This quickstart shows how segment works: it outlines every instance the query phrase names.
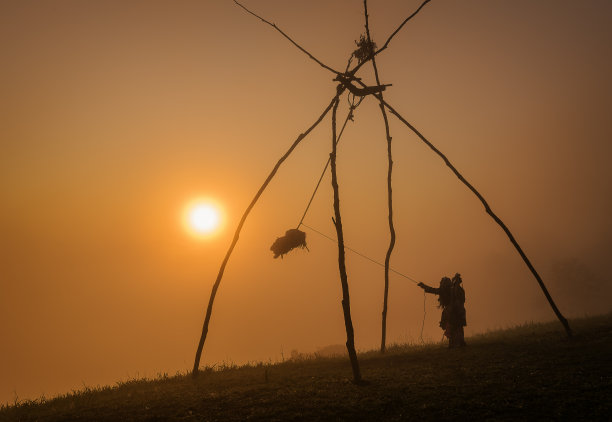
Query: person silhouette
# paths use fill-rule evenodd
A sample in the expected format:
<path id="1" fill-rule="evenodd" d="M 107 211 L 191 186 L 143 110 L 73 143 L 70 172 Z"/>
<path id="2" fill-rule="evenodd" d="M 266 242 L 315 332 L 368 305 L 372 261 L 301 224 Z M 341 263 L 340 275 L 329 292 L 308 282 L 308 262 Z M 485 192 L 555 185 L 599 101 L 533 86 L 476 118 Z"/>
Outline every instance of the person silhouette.
<path id="1" fill-rule="evenodd" d="M 466 320 L 465 297 L 465 292 L 462 286 L 462 279 L 460 274 L 456 273 L 452 280 L 451 295 L 451 304 L 450 308 L 451 316 L 451 335 L 449 338 L 449 347 L 461 347 L 466 345 L 464 337 L 464 327 L 467 325 Z"/>
<path id="2" fill-rule="evenodd" d="M 439 308 L 442 309 L 441 317 L 439 325 L 444 332 L 444 334 L 449 340 L 449 348 L 465 346 L 464 333 L 463 327 L 466 325 L 466 314 L 464 305 L 465 301 L 465 291 L 461 285 L 462 281 L 460 274 L 456 273 L 452 280 L 448 277 L 443 277 L 438 288 L 431 287 L 421 282 L 417 284 L 427 293 L 438 295 Z"/>
<path id="3" fill-rule="evenodd" d="M 452 280 L 448 277 L 443 277 L 440 281 L 439 287 L 435 288 L 427 285 L 421 282 L 417 284 L 427 293 L 438 295 L 439 308 L 442 308 L 441 318 L 439 324 L 443 331 L 446 337 L 450 338 L 450 311 L 452 288 Z"/>

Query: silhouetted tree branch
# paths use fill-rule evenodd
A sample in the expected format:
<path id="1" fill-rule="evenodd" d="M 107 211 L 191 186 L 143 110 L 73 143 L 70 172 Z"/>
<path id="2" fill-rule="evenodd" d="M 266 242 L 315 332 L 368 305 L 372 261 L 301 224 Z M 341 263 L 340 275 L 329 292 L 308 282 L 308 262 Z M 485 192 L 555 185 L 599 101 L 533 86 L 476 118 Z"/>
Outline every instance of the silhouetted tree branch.
<path id="1" fill-rule="evenodd" d="M 404 20 L 400 26 L 390 35 L 382 47 L 375 51 L 372 56 L 360 62 L 351 70 L 347 73 L 351 75 L 355 75 L 358 70 L 366 63 L 374 57 L 386 49 L 394 36 L 402 29 L 404 25 L 420 12 L 425 5 L 432 0 L 425 0 L 419 7 L 419 8 Z"/>
<path id="2" fill-rule="evenodd" d="M 388 46 L 393 37 L 402 29 L 404 25 L 420 12 L 420 11 L 425 5 L 431 1 L 432 0 L 425 0 L 419 7 L 419 8 L 404 20 L 399 26 L 388 38 L 381 48 L 376 51 L 374 55 L 376 55 L 385 50 Z"/>
<path id="3" fill-rule="evenodd" d="M 236 0 L 233 0 L 235 4 L 240 7 L 248 13 L 275 29 L 301 51 L 322 67 L 337 75 L 341 75 L 342 73 L 325 64 L 318 59 L 296 42 L 275 24 L 258 15 L 246 7 Z M 417 14 L 418 14 L 423 7 L 432 0 L 425 0 L 419 7 L 418 9 L 405 19 L 399 27 L 391 34 L 382 47 L 374 52 L 371 57 L 364 59 L 358 63 L 354 69 L 348 71 L 348 67 L 350 66 L 350 60 L 344 75 L 351 80 L 358 70 L 373 57 L 385 50 L 394 36 L 401 30 L 403 26 Z"/>
<path id="4" fill-rule="evenodd" d="M 393 167 L 392 152 L 392 138 L 390 134 L 389 124 L 387 114 L 384 105 L 380 101 L 380 106 L 381 112 L 385 126 L 385 131 L 387 143 L 388 167 L 387 178 L 388 200 L 388 221 L 390 236 L 389 246 L 385 256 L 384 277 L 384 290 L 382 316 L 381 341 L 381 353 L 384 353 L 386 349 L 386 328 L 388 301 L 390 260 L 395 245 L 396 237 L 393 220 L 392 172 Z M 369 45 L 374 45 L 370 35 L 369 24 L 369 19 L 367 5 L 367 0 L 364 0 L 365 27 L 367 40 Z M 375 57 L 371 56 L 371 61 L 373 68 L 377 85 L 381 85 Z M 380 97 L 382 100 L 383 96 L 381 91 Z"/>
<path id="5" fill-rule="evenodd" d="M 323 119 L 334 105 L 337 104 L 337 99 L 343 89 L 342 87 L 333 99 L 317 119 L 304 133 L 300 134 L 283 156 L 278 161 L 246 209 L 237 227 L 231 244 L 220 267 L 216 280 L 212 288 L 206 313 L 201 336 L 196 353 L 192 374 L 195 376 L 198 374 L 199 365 L 203 348 L 206 338 L 214 301 L 218 289 L 224 273 L 225 268 L 232 253 L 238 241 L 241 230 L 250 212 L 266 188 L 277 172 L 281 165 L 289 156 L 299 144 Z"/>
<path id="6" fill-rule="evenodd" d="M 315 57 L 309 52 L 298 44 L 275 24 L 270 22 L 267 20 L 256 14 L 237 1 L 233 0 L 236 4 L 250 14 L 256 17 L 265 23 L 269 25 L 279 32 L 295 46 L 300 50 L 306 54 L 310 58 L 317 63 L 322 67 L 336 74 L 341 74 L 341 73 L 323 63 Z"/>

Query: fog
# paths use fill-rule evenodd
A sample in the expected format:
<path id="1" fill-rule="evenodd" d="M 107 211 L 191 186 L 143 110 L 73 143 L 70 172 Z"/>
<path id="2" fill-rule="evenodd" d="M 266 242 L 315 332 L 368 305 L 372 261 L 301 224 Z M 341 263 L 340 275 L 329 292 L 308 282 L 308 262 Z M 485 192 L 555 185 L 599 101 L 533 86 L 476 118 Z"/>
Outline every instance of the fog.
<path id="1" fill-rule="evenodd" d="M 268 27 L 229 2 L 169 1 L 46 2 L 33 1 L 0 3 L 0 44 L 5 60 L 0 72 L 0 193 L 2 197 L 0 228 L 0 402 L 49 396 L 82 388 L 191 369 L 211 287 L 240 217 L 270 170 L 296 137 L 311 125 L 336 93 L 332 76 Z M 383 83 L 392 83 L 384 98 L 434 143 L 481 193 L 517 239 L 543 279 L 562 313 L 569 319 L 611 311 L 612 283 L 607 266 L 612 249 L 612 171 L 607 161 L 612 154 L 610 111 L 612 107 L 611 4 L 605 1 L 432 2 L 402 30 L 378 60 Z M 297 225 L 332 148 L 329 117 L 292 153 L 251 213 L 221 283 L 202 360 L 205 366 L 288 359 L 292 352 L 309 353 L 346 342 L 335 243 L 306 228 L 308 250 L 296 250 L 276 261 L 268 248 L 276 238 Z M 484 211 L 478 200 L 410 130 L 391 116 L 394 161 L 393 188 L 397 242 L 390 266 L 411 278 L 435 286 L 442 276 L 462 273 L 466 293 L 467 335 L 555 317 L 535 280 L 503 232 Z M 388 243 L 385 138 L 379 108 L 373 98 L 366 98 L 348 125 L 338 149 L 340 196 L 346 246 L 383 263 Z M 244 3 L 279 25 L 313 54 L 334 68 L 343 68 L 363 29 L 362 2 L 313 2 L 250 1 Z M 438 302 L 403 277 L 391 274 L 387 343 L 421 343 L 440 341 Z M 379 347 L 384 273 L 381 267 L 348 250 L 347 267 L 357 350 L 370 350 Z M 201 194 L 215 198 L 226 209 L 226 228 L 213 239 L 197 240 L 185 232 L 180 220 L 184 205 Z M 370 4 L 372 36 L 380 44 L 421 2 L 385 1 Z M 333 237 L 331 184 L 327 173 L 304 223 Z M 343 98 L 338 118 L 343 120 L 348 106 Z M 366 65 L 362 76 L 369 84 L 373 79 Z"/>

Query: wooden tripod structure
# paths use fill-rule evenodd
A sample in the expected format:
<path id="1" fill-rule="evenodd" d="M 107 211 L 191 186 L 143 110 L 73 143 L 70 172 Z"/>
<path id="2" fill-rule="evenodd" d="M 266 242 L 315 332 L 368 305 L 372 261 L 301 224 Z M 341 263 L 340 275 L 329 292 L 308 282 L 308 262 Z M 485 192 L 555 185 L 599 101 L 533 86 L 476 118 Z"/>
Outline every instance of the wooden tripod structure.
<path id="1" fill-rule="evenodd" d="M 334 195 L 334 216 L 333 221 L 337 232 L 339 273 L 342 291 L 342 305 L 347 336 L 346 344 L 353 372 L 354 382 L 359 383 L 362 379 L 354 343 L 354 332 L 351 318 L 349 288 L 345 262 L 345 250 L 340 205 L 339 187 L 336 169 L 336 147 L 338 139 L 336 131 L 336 115 L 340 96 L 347 90 L 354 95 L 364 97 L 370 94 L 378 100 L 385 127 L 385 134 L 387 142 L 388 162 L 387 184 L 388 190 L 388 216 L 390 235 L 390 241 L 385 260 L 385 280 L 382 319 L 381 352 L 385 352 L 386 334 L 386 321 L 388 297 L 390 260 L 395 242 L 395 232 L 393 222 L 392 181 L 392 138 L 390 134 L 387 111 L 407 126 L 423 142 L 435 153 L 439 156 L 455 175 L 481 202 L 486 212 L 503 230 L 535 278 L 555 314 L 563 326 L 568 336 L 573 336 L 568 322 L 559 310 L 538 273 L 506 225 L 492 210 L 482 195 L 463 176 L 443 153 L 439 150 L 389 104 L 385 101 L 382 93 L 387 85 L 381 85 L 375 57 L 387 48 L 390 42 L 403 26 L 423 9 L 431 0 L 426 0 L 409 16 L 402 22 L 381 47 L 377 49 L 370 36 L 367 0 L 364 1 L 365 30 L 366 34 L 357 44 L 359 48 L 351 55 L 345 72 L 337 71 L 323 63 L 298 44 L 277 26 L 251 11 L 237 1 L 233 2 L 250 14 L 272 27 L 315 62 L 325 69 L 335 74 L 335 81 L 339 81 L 333 98 L 313 124 L 297 138 L 276 164 L 246 209 L 236 229 L 233 239 L 221 265 L 210 295 L 201 336 L 196 353 L 192 374 L 197 375 L 215 298 L 228 261 L 237 243 L 243 226 L 250 212 L 283 163 L 307 135 L 332 111 L 332 149 L 330 157 L 332 184 Z M 358 70 L 368 62 L 372 63 L 376 81 L 376 86 L 368 86 L 355 76 Z M 358 58 L 358 63 L 350 70 L 352 57 Z"/>

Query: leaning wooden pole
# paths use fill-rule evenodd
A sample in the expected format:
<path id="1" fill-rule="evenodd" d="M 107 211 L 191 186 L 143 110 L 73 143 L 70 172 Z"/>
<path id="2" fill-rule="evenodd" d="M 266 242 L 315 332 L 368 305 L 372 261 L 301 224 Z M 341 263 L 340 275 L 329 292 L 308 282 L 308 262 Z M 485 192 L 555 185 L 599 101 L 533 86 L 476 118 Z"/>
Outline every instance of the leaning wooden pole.
<path id="1" fill-rule="evenodd" d="M 334 208 L 335 216 L 334 223 L 336 230 L 338 242 L 338 262 L 342 292 L 342 304 L 347 338 L 346 345 L 352 367 L 355 384 L 361 382 L 361 375 L 354 343 L 354 332 L 350 309 L 350 300 L 348 282 L 346 270 L 343 231 L 340 210 L 339 193 L 336 164 L 336 153 L 337 149 L 336 134 L 336 114 L 340 95 L 343 89 L 340 85 L 334 103 L 332 113 L 332 152 L 330 155 L 330 161 L 332 184 L 334 195 Z"/>
<path id="2" fill-rule="evenodd" d="M 384 105 L 380 103 L 381 112 L 385 126 L 385 131 L 387 143 L 388 169 L 387 175 L 388 205 L 388 222 L 390 235 L 390 239 L 388 249 L 386 253 L 384 265 L 384 290 L 381 329 L 381 345 L 380 349 L 381 353 L 385 353 L 386 349 L 386 334 L 389 284 L 389 277 L 390 261 L 396 240 L 396 235 L 394 227 L 393 216 L 392 176 L 393 163 L 392 156 L 392 138 L 390 134 L 389 124 L 387 114 Z M 364 0 L 365 27 L 368 44 L 373 50 L 374 45 L 371 39 L 369 28 L 369 20 L 367 6 L 367 0 Z M 379 74 L 374 55 L 372 54 L 371 59 L 376 81 L 376 85 L 381 86 Z M 384 98 L 381 92 L 379 97 Z"/>
<path id="3" fill-rule="evenodd" d="M 468 187 L 480 201 L 483 205 L 487 213 L 503 230 L 537 281 L 556 316 L 562 324 L 568 336 L 572 337 L 572 332 L 567 320 L 560 312 L 540 276 L 508 228 L 503 222 L 492 210 L 484 198 L 463 176 L 453 165 L 444 154 L 440 151 L 430 142 L 413 126 L 405 119 L 379 95 L 376 95 L 380 102 L 393 114 L 410 129 L 429 147 L 439 156 L 443 159 L 445 163 L 462 183 Z"/>
<path id="4" fill-rule="evenodd" d="M 281 165 L 289 156 L 304 138 L 320 123 L 337 101 L 338 96 L 333 99 L 318 118 L 304 133 L 300 134 L 287 151 L 278 161 L 246 209 L 237 227 L 231 244 L 222 262 L 215 282 L 212 288 L 202 330 L 201 337 L 198 344 L 192 374 L 197 376 L 202 352 L 208 331 L 214 300 L 229 259 L 238 241 L 241 230 L 250 212 L 268 185 L 275 175 Z"/>

